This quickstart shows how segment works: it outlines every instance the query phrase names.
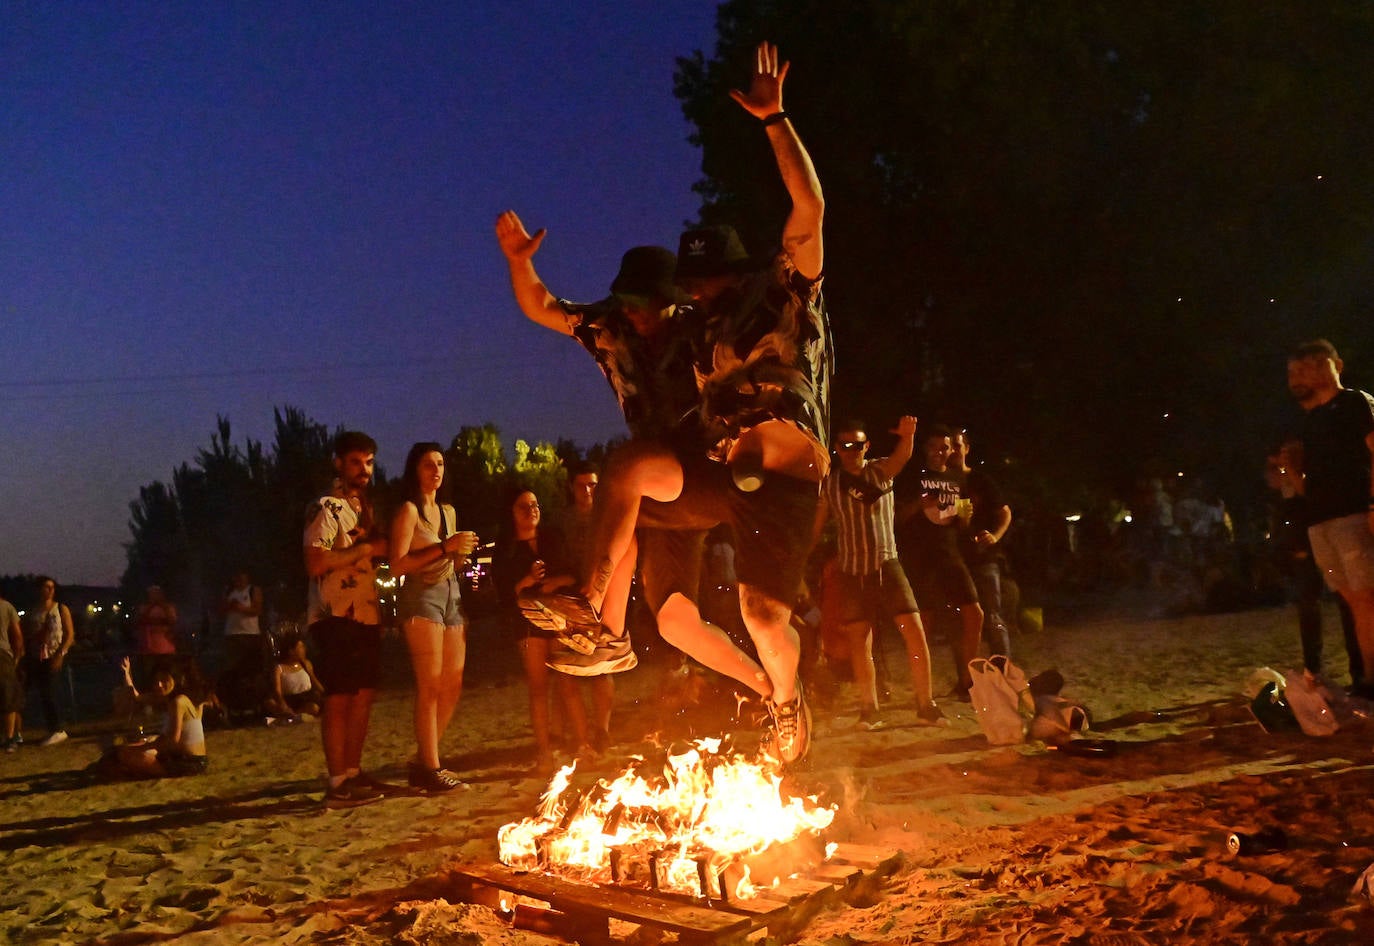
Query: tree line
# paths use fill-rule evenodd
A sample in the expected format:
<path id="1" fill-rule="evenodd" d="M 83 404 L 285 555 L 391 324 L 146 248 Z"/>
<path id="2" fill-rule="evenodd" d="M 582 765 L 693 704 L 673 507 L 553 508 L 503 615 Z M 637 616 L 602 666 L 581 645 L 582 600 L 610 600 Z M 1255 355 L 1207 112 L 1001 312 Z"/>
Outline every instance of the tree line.
<path id="1" fill-rule="evenodd" d="M 173 469 L 169 480 L 144 485 L 130 505 L 130 540 L 126 545 L 127 566 L 119 584 L 124 601 L 140 602 L 148 585 L 161 584 L 189 617 L 212 611 L 231 575 L 245 569 L 263 589 L 273 612 L 290 618 L 304 611 L 306 579 L 300 541 L 306 515 L 316 499 L 329 491 L 334 475 L 332 444 L 341 427 L 332 429 L 290 406 L 274 409 L 274 432 L 270 446 L 250 438 L 235 444 L 229 418 L 220 417 L 207 447 Z M 487 542 L 504 530 L 508 517 L 506 498 L 517 484 L 534 490 L 549 513 L 555 513 L 566 501 L 567 469 L 579 461 L 599 462 L 607 448 L 598 444 L 583 453 L 570 441 L 528 443 L 517 438 L 509 455 L 495 425 L 463 426 L 445 449 L 445 487 L 458 510 L 460 527 L 474 530 Z M 374 494 L 380 516 L 388 518 L 398 495 L 399 481 L 377 467 Z"/>

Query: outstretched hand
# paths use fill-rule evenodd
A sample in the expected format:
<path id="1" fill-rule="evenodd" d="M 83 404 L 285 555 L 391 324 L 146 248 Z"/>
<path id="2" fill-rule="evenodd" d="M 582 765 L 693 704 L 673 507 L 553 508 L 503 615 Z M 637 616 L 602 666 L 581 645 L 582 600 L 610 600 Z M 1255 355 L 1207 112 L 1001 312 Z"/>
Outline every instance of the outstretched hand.
<path id="1" fill-rule="evenodd" d="M 516 213 L 508 210 L 500 215 L 496 221 L 495 230 L 499 245 L 509 260 L 529 260 L 537 252 L 546 234 L 546 230 L 542 228 L 531 236 Z"/>
<path id="2" fill-rule="evenodd" d="M 896 426 L 891 432 L 900 437 L 914 437 L 917 427 L 917 417 L 909 415 L 904 415 L 900 417 Z"/>
<path id="3" fill-rule="evenodd" d="M 755 70 L 747 93 L 733 88 L 729 94 L 743 108 L 756 118 L 763 119 L 775 113 L 783 111 L 782 88 L 790 63 L 786 62 L 779 63 L 777 46 L 764 40 L 757 48 Z"/>

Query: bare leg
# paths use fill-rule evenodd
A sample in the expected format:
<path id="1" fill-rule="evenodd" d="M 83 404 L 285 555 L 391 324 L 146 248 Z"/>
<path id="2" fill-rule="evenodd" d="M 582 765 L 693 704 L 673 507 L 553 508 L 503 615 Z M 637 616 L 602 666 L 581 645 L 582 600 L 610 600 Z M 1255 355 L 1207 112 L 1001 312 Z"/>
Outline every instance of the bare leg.
<path id="1" fill-rule="evenodd" d="M 919 613 L 909 613 L 897 616 L 894 620 L 905 644 L 917 707 L 926 706 L 932 699 L 931 664 L 928 645 Z"/>
<path id="2" fill-rule="evenodd" d="M 549 688 L 548 677 L 550 672 L 545 664 L 548 656 L 548 642 L 542 638 L 531 636 L 519 641 L 519 648 L 529 692 L 529 707 L 538 763 L 542 766 L 552 762 L 552 753 L 549 736 L 549 717 L 548 702 Z"/>
<path id="3" fill-rule="evenodd" d="M 873 628 L 866 622 L 861 621 L 845 624 L 842 629 L 848 643 L 855 687 L 862 708 L 876 708 L 878 704 L 876 685 L 876 674 L 872 652 L 873 636 Z"/>
<path id="4" fill-rule="evenodd" d="M 466 630 L 464 625 L 445 627 L 440 671 L 438 704 L 436 708 L 437 716 L 437 736 L 441 740 L 461 699 L 466 655 Z"/>
<path id="5" fill-rule="evenodd" d="M 664 640 L 706 667 L 738 681 L 765 698 L 772 694 L 773 687 L 764 669 L 737 646 L 723 630 L 702 620 L 696 605 L 680 594 L 674 593 L 658 612 L 659 631 Z"/>
<path id="6" fill-rule="evenodd" d="M 592 725 L 603 734 L 608 734 L 615 698 L 615 680 L 613 674 L 604 674 L 590 679 L 594 707 Z"/>
<path id="7" fill-rule="evenodd" d="M 347 722 L 352 695 L 343 694 L 329 694 L 325 697 L 321 721 L 321 736 L 327 771 L 331 779 L 344 777 L 347 773 Z"/>
<path id="8" fill-rule="evenodd" d="M 955 648 L 958 661 L 959 684 L 962 689 L 972 684 L 968 663 L 977 657 L 982 634 L 984 615 L 983 610 L 977 602 L 958 606 L 961 627 L 959 637 Z"/>
<path id="9" fill-rule="evenodd" d="M 1374 681 L 1374 590 L 1362 590 L 1358 591 L 1342 591 L 1341 594 L 1349 606 L 1354 618 L 1355 632 L 1361 654 L 1363 666 L 1363 683 L 1367 685 Z"/>
<path id="10" fill-rule="evenodd" d="M 772 699 L 778 703 L 788 703 L 797 696 L 797 672 L 800 656 L 800 637 L 790 623 L 791 609 L 750 585 L 742 583 L 739 586 L 743 621 L 758 651 L 760 661 L 772 684 Z"/>
<path id="11" fill-rule="evenodd" d="M 623 636 L 626 626 L 628 601 L 637 560 L 638 544 L 632 533 L 632 539 L 629 549 L 613 572 L 600 608 L 601 623 L 616 637 Z"/>
<path id="12" fill-rule="evenodd" d="M 570 726 L 576 744 L 579 748 L 590 745 L 590 733 L 588 727 L 587 713 L 580 685 L 582 679 L 554 671 L 552 675 L 554 692 L 562 707 L 565 718 Z"/>
<path id="13" fill-rule="evenodd" d="M 440 624 L 416 617 L 406 622 L 404 631 L 416 681 L 413 716 L 418 761 L 421 766 L 431 770 L 439 768 L 437 714 L 443 629 Z"/>
<path id="14" fill-rule="evenodd" d="M 371 710 L 376 691 L 372 689 L 360 689 L 357 693 L 347 698 L 345 745 L 345 770 L 350 773 L 360 770 L 364 745 L 368 731 Z"/>
<path id="15" fill-rule="evenodd" d="M 667 502 L 677 499 L 683 488 L 683 470 L 671 451 L 657 444 L 632 441 L 613 452 L 596 493 L 592 538 L 589 554 L 587 583 L 583 590 L 585 597 L 597 609 L 601 608 L 616 570 L 630 550 L 642 497 Z"/>

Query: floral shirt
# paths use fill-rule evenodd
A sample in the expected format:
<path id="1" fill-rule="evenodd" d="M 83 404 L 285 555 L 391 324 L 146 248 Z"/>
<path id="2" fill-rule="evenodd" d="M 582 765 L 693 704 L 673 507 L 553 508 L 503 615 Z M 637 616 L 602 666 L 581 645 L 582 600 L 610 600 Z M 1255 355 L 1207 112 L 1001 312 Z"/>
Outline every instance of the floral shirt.
<path id="1" fill-rule="evenodd" d="M 375 567 L 369 558 L 345 567 L 331 570 L 310 582 L 307 620 L 312 623 L 324 617 L 346 617 L 363 624 L 380 624 L 380 618 Z M 366 538 L 359 529 L 359 512 L 348 499 L 332 496 L 321 497 L 312 510 L 304 531 L 303 543 L 306 548 L 347 549 Z"/>
<path id="2" fill-rule="evenodd" d="M 714 300 L 699 327 L 695 368 L 700 393 L 702 420 L 716 456 L 723 457 L 739 434 L 764 421 L 781 420 L 791 423 L 817 454 L 823 469 L 828 466 L 829 402 L 833 352 L 820 279 L 810 280 L 799 273 L 787 253 L 779 253 L 768 267 L 752 275 L 739 289 L 730 290 Z"/>

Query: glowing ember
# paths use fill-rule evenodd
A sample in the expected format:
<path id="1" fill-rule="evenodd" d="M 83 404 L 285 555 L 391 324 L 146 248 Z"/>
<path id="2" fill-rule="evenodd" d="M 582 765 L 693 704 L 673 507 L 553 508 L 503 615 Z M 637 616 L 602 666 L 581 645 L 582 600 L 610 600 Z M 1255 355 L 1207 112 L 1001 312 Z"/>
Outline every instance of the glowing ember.
<path id="1" fill-rule="evenodd" d="M 818 836 L 834 819 L 834 809 L 821 807 L 814 798 L 782 798 L 781 777 L 774 766 L 731 753 L 721 753 L 721 739 L 701 739 L 680 755 L 670 755 L 661 773 L 645 774 L 646 760 L 637 758 L 615 781 L 601 780 L 583 795 L 570 788 L 575 765 L 558 771 L 542 798 L 537 817 L 504 825 L 499 832 L 500 862 L 517 869 L 548 870 L 585 882 L 620 882 L 697 895 L 713 890 L 716 879 L 728 875 L 734 885 L 728 894 L 742 899 L 755 893 L 747 860 L 773 846 Z"/>

